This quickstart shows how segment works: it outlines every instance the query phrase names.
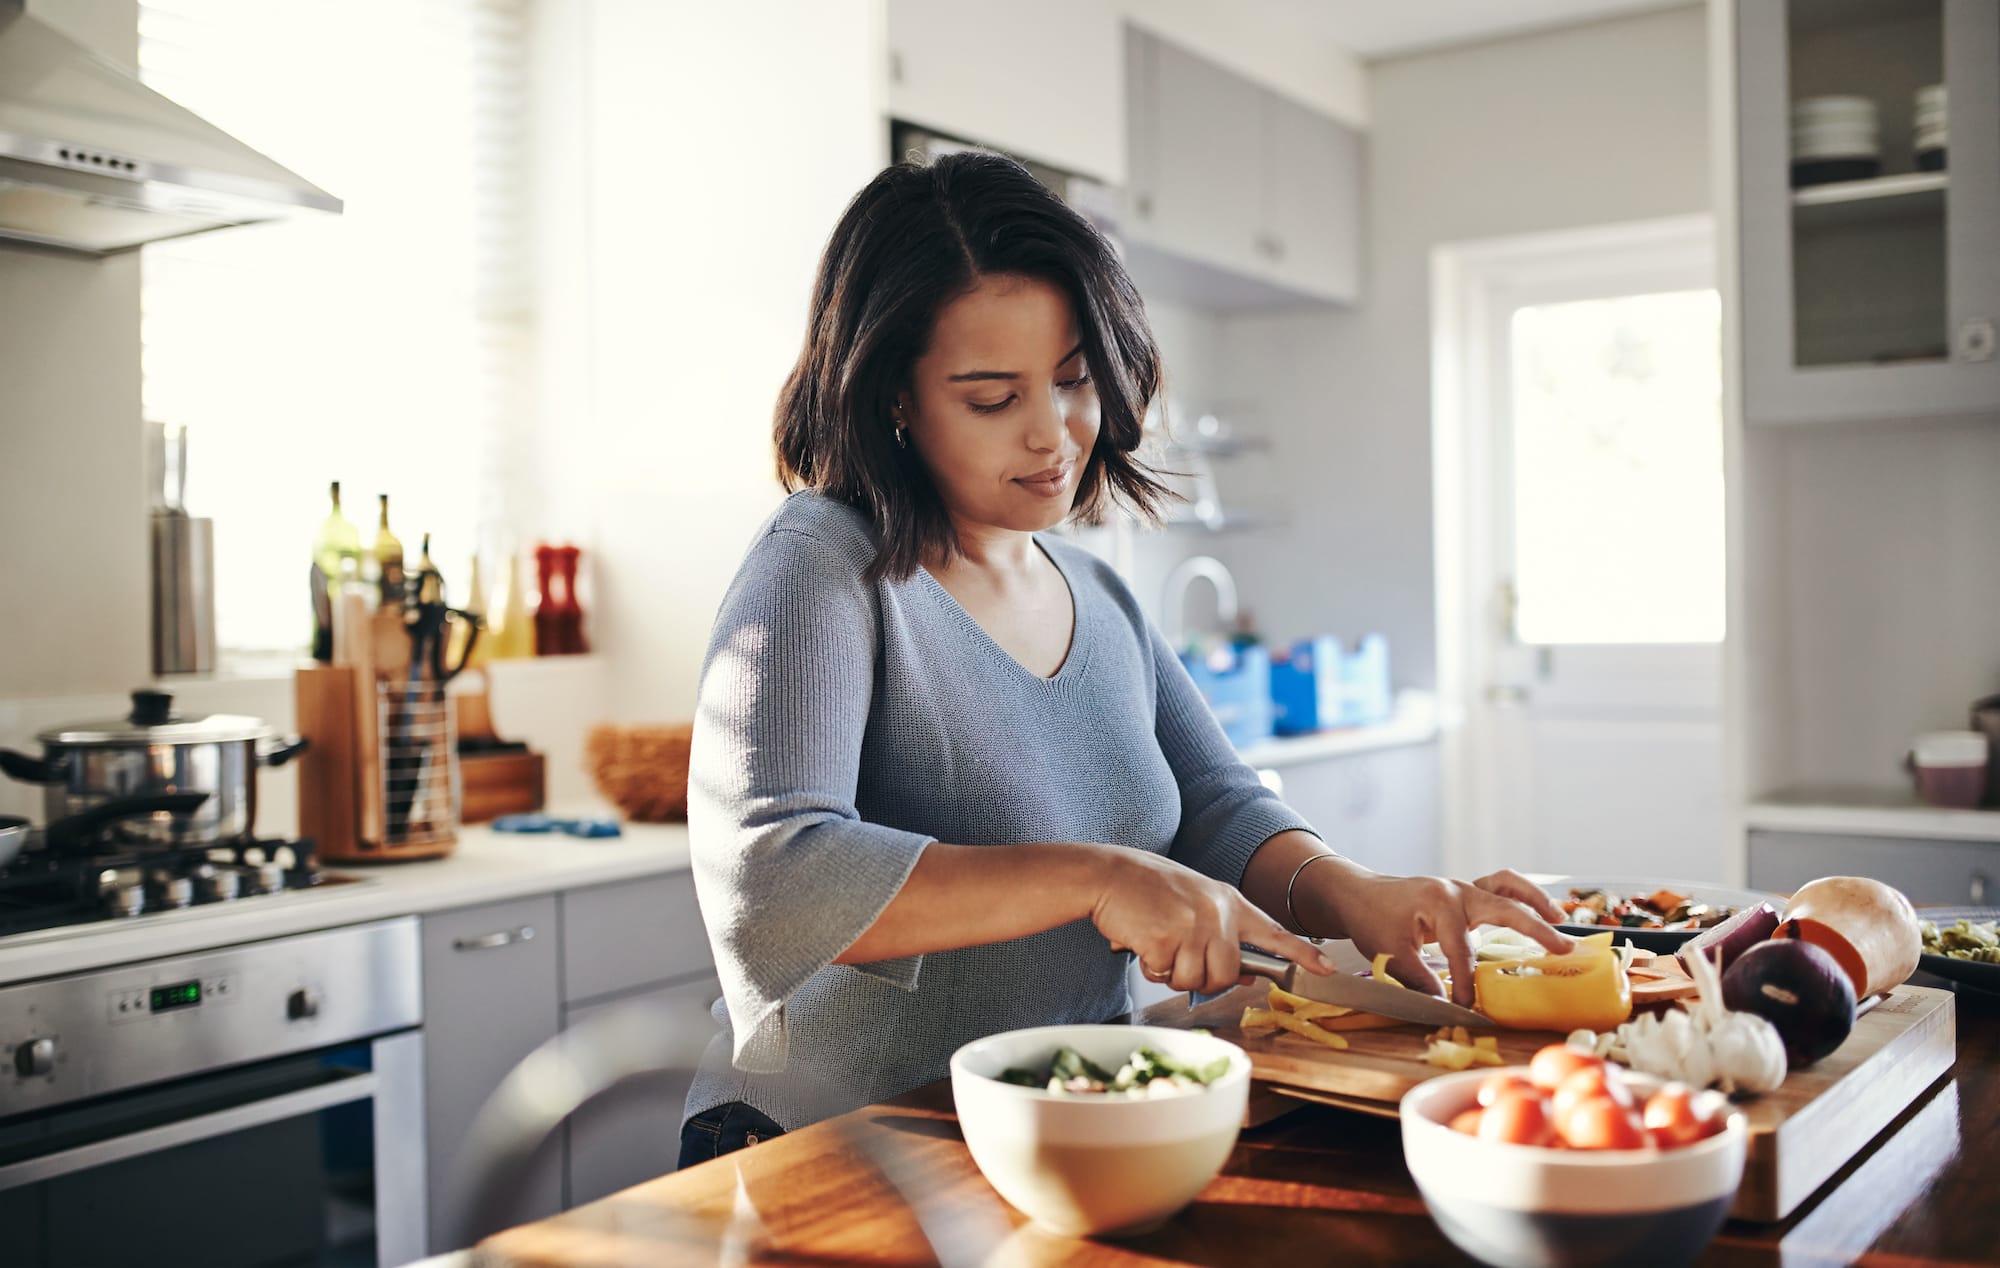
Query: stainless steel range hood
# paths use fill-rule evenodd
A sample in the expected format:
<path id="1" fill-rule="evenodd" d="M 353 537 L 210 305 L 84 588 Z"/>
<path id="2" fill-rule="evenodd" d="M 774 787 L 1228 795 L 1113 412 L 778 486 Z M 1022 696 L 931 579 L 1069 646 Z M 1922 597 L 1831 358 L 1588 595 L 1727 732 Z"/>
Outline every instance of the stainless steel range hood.
<path id="1" fill-rule="evenodd" d="M 96 256 L 129 250 L 151 241 L 287 217 L 303 209 L 339 213 L 341 201 L 141 83 L 127 70 L 24 11 L 24 0 L 0 0 L 0 238 Z"/>

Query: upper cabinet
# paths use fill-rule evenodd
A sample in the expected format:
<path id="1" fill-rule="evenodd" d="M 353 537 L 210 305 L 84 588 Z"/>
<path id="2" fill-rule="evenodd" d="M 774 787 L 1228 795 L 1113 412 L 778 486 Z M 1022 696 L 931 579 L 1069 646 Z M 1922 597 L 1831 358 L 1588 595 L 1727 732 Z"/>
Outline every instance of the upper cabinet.
<path id="1" fill-rule="evenodd" d="M 1119 21 L 1112 5 L 1061 0 L 1011 0 L 1001 21 L 990 6 L 953 0 L 888 0 L 889 112 L 897 119 L 926 126 L 1116 185 L 1125 184 L 1125 98 L 1119 82 Z"/>
<path id="2" fill-rule="evenodd" d="M 1359 296 L 1361 141 L 1357 131 L 1141 29 L 1126 28 L 1126 107 L 1129 165 L 1128 236 L 1140 249 L 1140 268 L 1158 272 L 1150 253 L 1163 253 L 1178 281 L 1209 293 L 1192 296 L 1229 306 L 1307 299 L 1349 304 Z"/>
<path id="3" fill-rule="evenodd" d="M 1994 340 L 2000 316 L 2000 7 L 1991 0 L 1739 0 L 1734 10 L 1744 416 L 1753 424 L 1977 415 L 2000 410 L 2000 363 Z"/>

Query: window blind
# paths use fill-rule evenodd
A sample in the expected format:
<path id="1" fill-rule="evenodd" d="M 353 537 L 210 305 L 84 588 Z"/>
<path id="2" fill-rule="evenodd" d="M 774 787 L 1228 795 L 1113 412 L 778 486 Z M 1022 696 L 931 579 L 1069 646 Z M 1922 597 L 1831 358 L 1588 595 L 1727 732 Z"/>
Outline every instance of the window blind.
<path id="1" fill-rule="evenodd" d="M 520 515 L 534 327 L 528 175 L 529 0 L 139 0 L 139 68 L 145 82 L 346 201 L 345 212 L 155 244 L 143 249 L 141 329 L 146 417 L 189 430 L 188 507 L 215 520 L 219 642 L 228 649 L 299 647 L 308 636 L 307 566 L 330 480 L 341 480 L 346 514 L 373 541 L 377 494 L 391 494 L 392 525 L 413 559 L 424 531 L 460 602 L 482 534 L 493 539 Z"/>

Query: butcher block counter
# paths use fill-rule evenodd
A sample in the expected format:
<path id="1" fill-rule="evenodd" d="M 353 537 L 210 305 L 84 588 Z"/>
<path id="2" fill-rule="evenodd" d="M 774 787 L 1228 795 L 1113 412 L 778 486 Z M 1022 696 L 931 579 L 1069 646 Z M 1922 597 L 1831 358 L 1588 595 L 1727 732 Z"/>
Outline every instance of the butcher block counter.
<path id="1" fill-rule="evenodd" d="M 1243 1133 L 1223 1172 L 1189 1207 L 1152 1234 L 1117 1242 L 1064 1239 L 1029 1227 L 982 1179 L 957 1130 L 947 1081 L 486 1240 L 474 1254 L 479 1264 L 568 1266 L 652 1263 L 1123 1264 L 1271 1265 L 1288 1263 L 1469 1264 L 1433 1224 L 1404 1166 L 1398 1122 L 1338 1108 L 1307 1104 Z M 1967 990 L 1957 996 L 1957 1065 L 1915 1099 L 1878 1139 L 1781 1224 L 1727 1223 L 1701 1260 L 1702 1264 L 1972 1264 L 2000 1262 L 2000 998 Z M 1147 1011 L 1142 1020 L 1165 1024 L 1186 1021 L 1185 1005 L 1172 1000 Z M 918 1194 L 926 1223 L 921 1225 L 902 1193 Z M 1237 1005 L 1262 993 L 1243 987 Z"/>

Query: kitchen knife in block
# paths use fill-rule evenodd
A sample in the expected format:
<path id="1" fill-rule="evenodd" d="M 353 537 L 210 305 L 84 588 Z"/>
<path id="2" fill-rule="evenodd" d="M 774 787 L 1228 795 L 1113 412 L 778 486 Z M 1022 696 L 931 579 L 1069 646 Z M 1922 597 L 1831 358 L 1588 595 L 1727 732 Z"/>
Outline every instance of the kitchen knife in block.
<path id="1" fill-rule="evenodd" d="M 355 715 L 357 836 L 364 849 L 381 848 L 385 833 L 381 756 L 380 715 L 375 657 L 377 612 L 368 611 L 363 596 L 345 596 L 360 605 L 364 623 L 356 628 L 359 635 L 348 642 L 355 672 L 353 700 Z"/>
<path id="2" fill-rule="evenodd" d="M 1275 980 L 1281 988 L 1306 998 L 1411 1022 L 1438 1026 L 1461 1025 L 1471 1028 L 1491 1028 L 1497 1024 L 1484 1015 L 1423 992 L 1348 973 L 1319 974 L 1263 952 L 1245 949 L 1240 956 L 1243 972 Z"/>

